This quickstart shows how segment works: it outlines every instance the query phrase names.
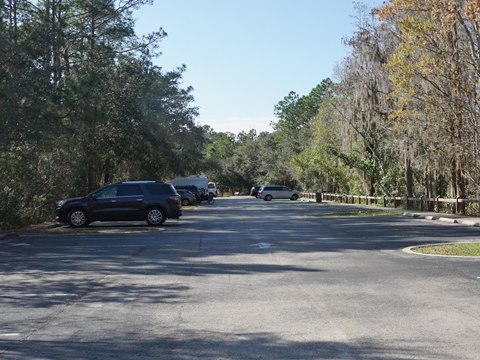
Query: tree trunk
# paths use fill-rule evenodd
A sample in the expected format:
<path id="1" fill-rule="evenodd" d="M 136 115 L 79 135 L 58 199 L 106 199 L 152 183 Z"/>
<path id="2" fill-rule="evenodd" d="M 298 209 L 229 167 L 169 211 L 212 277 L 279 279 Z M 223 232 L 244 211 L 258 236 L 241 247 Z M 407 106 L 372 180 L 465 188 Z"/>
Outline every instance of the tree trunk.
<path id="1" fill-rule="evenodd" d="M 411 160 L 406 154 L 405 156 L 405 176 L 406 184 L 407 196 L 412 197 L 413 195 L 414 190 L 413 179 L 413 173 L 411 165 Z"/>

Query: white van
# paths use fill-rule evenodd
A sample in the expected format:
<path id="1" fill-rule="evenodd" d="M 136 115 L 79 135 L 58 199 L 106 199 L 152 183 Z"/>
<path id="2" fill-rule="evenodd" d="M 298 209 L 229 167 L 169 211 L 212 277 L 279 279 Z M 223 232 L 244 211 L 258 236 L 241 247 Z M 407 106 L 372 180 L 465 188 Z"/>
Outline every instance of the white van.
<path id="1" fill-rule="evenodd" d="M 168 182 L 172 184 L 172 185 L 176 187 L 187 186 L 191 185 L 195 186 L 200 190 L 201 194 L 202 200 L 205 200 L 208 196 L 209 189 L 208 188 L 208 180 L 206 176 L 201 176 L 195 175 L 193 176 L 176 178 Z"/>
<path id="2" fill-rule="evenodd" d="M 266 186 L 262 186 L 258 193 L 257 198 L 262 199 L 266 201 L 270 201 L 273 199 L 289 199 L 295 201 L 300 198 L 300 193 L 285 186 L 273 185 Z"/>

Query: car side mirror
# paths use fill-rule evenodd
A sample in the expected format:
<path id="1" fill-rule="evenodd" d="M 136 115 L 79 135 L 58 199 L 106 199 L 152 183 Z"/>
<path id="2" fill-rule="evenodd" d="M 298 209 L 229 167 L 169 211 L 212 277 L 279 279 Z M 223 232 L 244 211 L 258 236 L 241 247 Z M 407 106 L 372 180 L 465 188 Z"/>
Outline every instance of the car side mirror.
<path id="1" fill-rule="evenodd" d="M 97 195 L 95 194 L 91 194 L 90 197 L 91 199 L 96 201 L 97 199 Z"/>

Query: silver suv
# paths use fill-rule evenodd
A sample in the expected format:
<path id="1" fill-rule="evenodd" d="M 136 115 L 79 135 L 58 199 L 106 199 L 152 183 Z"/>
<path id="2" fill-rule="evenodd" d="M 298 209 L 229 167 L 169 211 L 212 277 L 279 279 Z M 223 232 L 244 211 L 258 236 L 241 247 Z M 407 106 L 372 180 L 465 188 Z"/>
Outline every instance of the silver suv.
<path id="1" fill-rule="evenodd" d="M 285 186 L 273 185 L 269 185 L 267 186 L 262 186 L 259 191 L 257 197 L 266 201 L 270 201 L 273 199 L 289 199 L 294 201 L 298 199 L 300 196 L 298 192 L 289 188 Z"/>

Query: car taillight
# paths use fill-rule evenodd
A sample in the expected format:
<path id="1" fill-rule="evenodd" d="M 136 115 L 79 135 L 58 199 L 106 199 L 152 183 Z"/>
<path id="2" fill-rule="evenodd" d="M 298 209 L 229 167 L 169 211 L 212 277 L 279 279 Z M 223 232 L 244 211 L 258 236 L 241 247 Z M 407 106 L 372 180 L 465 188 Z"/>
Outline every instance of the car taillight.
<path id="1" fill-rule="evenodd" d="M 263 194 L 263 191 L 259 191 L 258 194 L 261 195 Z"/>
<path id="2" fill-rule="evenodd" d="M 181 201 L 181 196 L 177 195 L 172 195 L 174 196 L 170 196 L 170 199 L 176 202 L 180 203 Z"/>

